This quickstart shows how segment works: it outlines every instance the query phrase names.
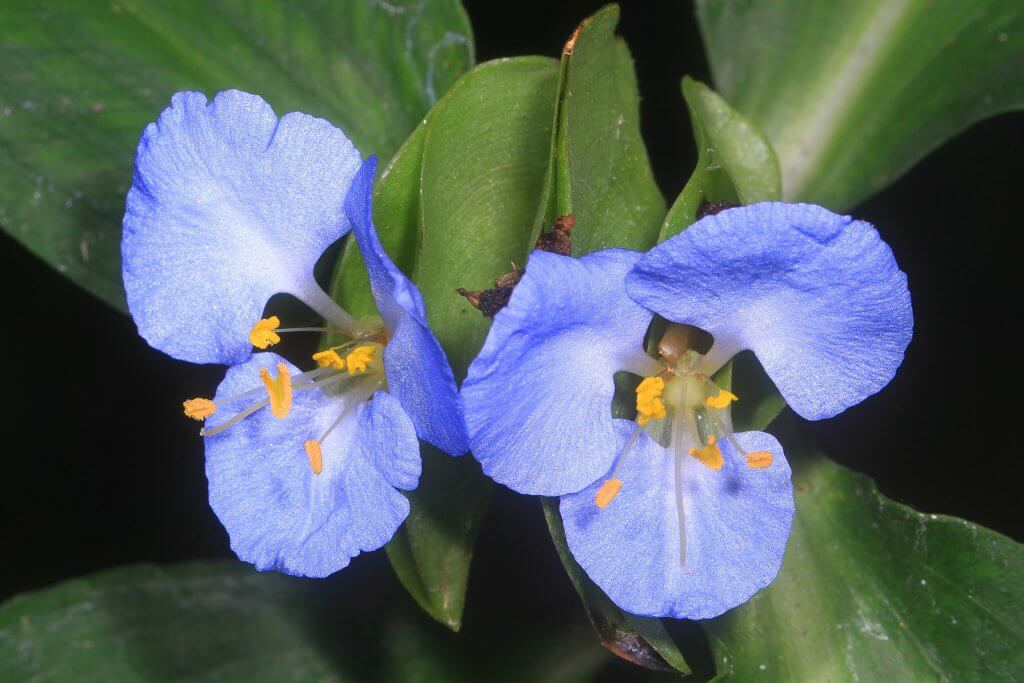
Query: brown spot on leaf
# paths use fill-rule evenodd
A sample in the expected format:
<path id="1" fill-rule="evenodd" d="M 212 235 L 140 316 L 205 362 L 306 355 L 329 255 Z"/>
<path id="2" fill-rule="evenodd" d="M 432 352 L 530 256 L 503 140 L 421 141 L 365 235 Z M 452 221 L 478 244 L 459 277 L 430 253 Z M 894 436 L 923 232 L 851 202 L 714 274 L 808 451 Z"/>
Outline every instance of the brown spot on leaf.
<path id="1" fill-rule="evenodd" d="M 513 263 L 513 271 L 495 277 L 492 288 L 480 290 L 470 290 L 459 288 L 455 290 L 457 294 L 464 297 L 486 317 L 492 317 L 507 304 L 516 285 L 524 273 Z M 575 215 L 569 214 L 556 219 L 552 228 L 539 236 L 534 246 L 534 250 L 544 251 L 567 256 L 571 255 L 572 249 L 571 231 L 575 223 Z"/>
<path id="2" fill-rule="evenodd" d="M 705 202 L 698 210 L 696 216 L 698 220 L 704 217 L 717 214 L 727 209 L 733 208 L 737 205 L 727 202 Z"/>

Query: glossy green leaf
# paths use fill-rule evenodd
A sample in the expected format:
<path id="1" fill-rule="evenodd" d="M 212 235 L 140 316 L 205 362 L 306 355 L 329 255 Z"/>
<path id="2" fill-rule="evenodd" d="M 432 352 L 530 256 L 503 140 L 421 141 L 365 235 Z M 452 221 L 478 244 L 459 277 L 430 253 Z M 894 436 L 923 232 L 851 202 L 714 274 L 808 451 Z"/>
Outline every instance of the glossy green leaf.
<path id="1" fill-rule="evenodd" d="M 627 45 L 613 34 L 619 19 L 619 8 L 611 4 L 583 22 L 567 43 L 561 58 L 555 134 L 551 141 L 549 170 L 546 178 L 545 193 L 534 234 L 551 225 L 557 216 L 574 212 L 576 219 L 572 232 L 575 256 L 610 247 L 644 249 L 653 245 L 666 211 L 664 200 L 654 180 L 639 129 L 639 103 L 635 71 Z M 561 560 L 603 645 L 619 656 L 647 668 L 690 672 L 686 662 L 660 620 L 625 614 L 586 576 L 567 548 L 556 498 L 541 501 L 551 536 Z"/>
<path id="2" fill-rule="evenodd" d="M 609 247 L 644 249 L 653 245 L 666 210 L 665 203 L 654 179 L 639 128 L 639 99 L 635 72 L 631 55 L 625 42 L 614 34 L 619 18 L 619 6 L 609 5 L 582 23 L 564 49 L 562 58 L 553 167 L 552 194 L 543 227 L 548 227 L 558 215 L 574 213 L 577 221 L 573 229 L 573 254 L 581 255 Z"/>
<path id="3" fill-rule="evenodd" d="M 682 83 L 682 89 L 689 113 L 698 153 L 697 166 L 666 218 L 659 237 L 659 242 L 679 233 L 695 221 L 701 208 L 707 203 L 726 202 L 733 204 L 750 204 L 762 201 L 778 200 L 781 196 L 781 181 L 778 163 L 770 144 L 757 128 L 734 110 L 722 97 L 702 83 L 685 76 Z"/>
<path id="4" fill-rule="evenodd" d="M 793 470 L 797 516 L 778 580 L 751 601 L 707 625 L 721 680 L 812 681 L 969 681 L 1021 680 L 1024 676 L 1024 546 L 993 531 L 956 518 L 920 513 L 883 497 L 870 479 L 842 468 L 818 454 L 795 456 L 791 442 L 788 449 Z"/>
<path id="5" fill-rule="evenodd" d="M 261 94 L 281 113 L 297 110 L 323 117 L 342 127 L 364 153 L 375 152 L 390 157 L 434 102 L 473 61 L 469 23 L 458 0 L 355 0 L 348 2 L 214 0 L 167 3 L 150 0 L 102 2 L 13 0 L 0 4 L 0 156 L 0 226 L 58 270 L 115 306 L 124 307 L 120 273 L 119 243 L 125 195 L 130 184 L 135 147 L 144 126 L 157 117 L 175 91 L 194 88 L 209 94 L 232 87 Z"/>
<path id="6" fill-rule="evenodd" d="M 697 12 L 716 87 L 739 111 L 761 127 L 770 138 L 781 162 L 784 197 L 788 200 L 812 201 L 836 210 L 847 209 L 893 182 L 932 149 L 978 120 L 1024 106 L 1024 4 L 1017 0 L 832 0 L 825 2 L 782 0 L 743 2 L 736 0 L 697 0 Z"/>
<path id="7" fill-rule="evenodd" d="M 467 683 L 483 680 L 500 682 L 585 683 L 610 660 L 585 630 L 557 621 L 523 630 L 495 621 L 456 642 L 416 610 L 399 592 L 359 587 L 339 579 L 308 581 L 272 573 L 262 574 L 235 562 L 197 562 L 163 567 L 144 565 L 115 569 L 16 597 L 0 606 L 0 680 L 128 682 L 161 680 L 270 682 Z"/>
<path id="8" fill-rule="evenodd" d="M 374 216 L 383 243 L 398 265 L 420 286 L 433 330 L 446 350 L 458 378 L 462 377 L 485 337 L 489 322 L 454 291 L 461 286 L 473 289 L 488 287 L 494 277 L 510 269 L 511 262 L 523 263 L 528 252 L 536 208 L 541 201 L 554 109 L 558 70 L 554 61 L 541 58 L 520 58 L 483 64 L 457 82 L 410 138 L 382 174 L 375 191 Z M 460 626 L 473 545 L 492 485 L 471 457 L 452 458 L 424 445 L 424 474 L 418 488 L 409 494 L 412 512 L 386 550 L 403 585 L 430 615 L 456 631 Z M 331 292 L 345 308 L 358 315 L 375 314 L 365 270 L 353 241 L 347 245 Z"/>

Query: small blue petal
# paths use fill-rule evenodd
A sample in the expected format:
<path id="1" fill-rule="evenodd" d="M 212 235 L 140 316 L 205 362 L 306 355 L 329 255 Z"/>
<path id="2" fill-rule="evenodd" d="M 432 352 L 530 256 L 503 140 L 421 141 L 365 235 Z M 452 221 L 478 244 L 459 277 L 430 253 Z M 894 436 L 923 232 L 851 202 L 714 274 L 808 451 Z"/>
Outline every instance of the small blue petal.
<path id="1" fill-rule="evenodd" d="M 780 569 L 794 514 L 790 469 L 777 439 L 763 432 L 748 432 L 735 435 L 742 447 L 751 451 L 766 450 L 774 455 L 773 463 L 765 469 L 753 469 L 724 440 L 720 443 L 725 461 L 722 470 L 716 472 L 687 455 L 683 470 L 684 505 L 686 525 L 686 564 L 681 566 L 673 454 L 643 434 L 627 457 L 618 476 L 625 482 L 619 494 L 603 511 L 593 502 L 601 481 L 583 492 L 562 497 L 560 507 L 570 551 L 589 576 L 623 610 L 645 616 L 703 619 L 715 617 L 747 600 L 772 582 Z M 619 419 L 617 444 L 623 445 L 635 425 Z"/>
<path id="2" fill-rule="evenodd" d="M 329 396 L 316 390 L 296 392 L 291 413 L 279 421 L 266 408 L 206 441 L 206 468 L 211 506 L 227 530 L 235 554 L 261 571 L 276 570 L 297 576 L 324 577 L 344 568 L 358 552 L 378 549 L 390 539 L 409 513 L 409 501 L 395 488 L 412 489 L 417 485 L 420 472 L 419 445 L 411 422 L 395 399 L 378 391 L 337 426 L 322 444 L 323 473 L 313 474 L 303 442 L 319 438 L 343 411 L 347 401 L 360 399 L 351 395 Z M 293 374 L 297 370 L 274 353 L 259 353 L 243 364 L 231 367 L 217 391 L 216 402 L 259 385 L 258 368 L 267 367 L 276 375 L 276 364 L 283 361 Z M 212 428 L 221 419 L 221 410 L 207 421 Z M 236 411 L 246 406 L 242 404 L 226 407 Z"/>
<path id="3" fill-rule="evenodd" d="M 384 367 L 388 382 L 389 392 L 399 400 L 415 426 L 419 437 L 451 455 L 461 455 L 469 449 L 462 406 L 454 376 L 444 351 L 429 327 L 422 298 L 416 286 L 397 267 L 388 256 L 378 238 L 372 217 L 372 196 L 377 157 L 371 156 L 362 166 L 353 181 L 345 204 L 345 208 L 370 278 L 372 292 L 378 309 L 391 335 L 384 352 Z"/>
<path id="4" fill-rule="evenodd" d="M 640 304 L 674 322 L 692 324 L 714 335 L 716 355 L 752 349 L 792 409 L 807 419 L 829 418 L 877 392 L 894 377 L 912 336 L 913 316 L 906 275 L 899 269 L 891 250 L 871 225 L 812 205 L 765 203 L 730 210 L 703 219 L 684 232 L 649 251 L 626 280 L 629 294 Z"/>
<path id="5" fill-rule="evenodd" d="M 518 492 L 536 495 L 558 495 L 578 491 L 606 472 L 618 452 L 611 411 L 615 372 L 626 369 L 643 375 L 658 367 L 642 350 L 643 339 L 652 315 L 626 297 L 622 279 L 640 256 L 637 252 L 616 249 L 592 253 L 580 259 L 535 251 L 507 306 L 497 314 L 481 352 L 472 363 L 462 389 L 472 450 L 488 476 Z"/>
<path id="6" fill-rule="evenodd" d="M 123 277 L 129 307 L 141 335 L 154 347 L 184 361 L 233 364 L 251 356 L 248 332 L 260 317 L 268 297 L 283 291 L 310 302 L 322 294 L 313 279 L 313 267 L 325 248 L 350 230 L 340 207 L 362 158 L 343 133 L 325 121 L 297 112 L 279 118 L 261 97 L 237 91 L 224 91 L 208 104 L 203 93 L 178 92 L 158 121 L 147 126 L 138 146 L 132 187 L 128 194 L 122 243 Z"/>

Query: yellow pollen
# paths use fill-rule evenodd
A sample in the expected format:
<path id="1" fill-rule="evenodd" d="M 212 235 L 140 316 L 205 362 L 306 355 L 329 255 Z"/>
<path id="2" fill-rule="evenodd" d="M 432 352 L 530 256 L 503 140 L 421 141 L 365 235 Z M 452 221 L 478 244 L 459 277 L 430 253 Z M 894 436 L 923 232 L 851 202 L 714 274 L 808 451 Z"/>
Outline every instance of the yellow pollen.
<path id="1" fill-rule="evenodd" d="M 738 398 L 735 394 L 720 388 L 716 396 L 708 396 L 705 402 L 708 407 L 716 409 L 723 409 L 727 407 L 734 401 L 738 401 Z"/>
<path id="2" fill-rule="evenodd" d="M 351 376 L 359 372 L 365 372 L 368 364 L 373 363 L 375 359 L 376 349 L 373 345 L 364 345 L 355 348 L 352 352 L 347 355 L 346 359 L 348 366 L 348 371 Z"/>
<path id="3" fill-rule="evenodd" d="M 636 409 L 639 415 L 636 421 L 638 425 L 643 426 L 651 419 L 661 419 L 666 417 L 667 411 L 661 397 L 665 387 L 665 380 L 660 376 L 646 377 L 636 388 Z"/>
<path id="4" fill-rule="evenodd" d="M 746 457 L 748 466 L 755 469 L 764 469 L 770 466 L 773 461 L 773 456 L 768 451 L 758 451 L 754 452 L 748 453 Z"/>
<path id="5" fill-rule="evenodd" d="M 611 503 L 621 490 L 623 483 L 622 479 L 612 478 L 604 482 L 598 491 L 595 497 L 595 503 L 599 509 L 604 509 Z"/>
<path id="6" fill-rule="evenodd" d="M 720 448 L 716 445 L 716 440 L 714 436 L 708 435 L 707 444 L 700 448 L 690 448 L 689 454 L 710 468 L 717 471 L 722 468 L 724 461 Z"/>
<path id="7" fill-rule="evenodd" d="M 271 316 L 270 318 L 262 319 L 255 324 L 249 334 L 249 340 L 252 345 L 257 348 L 263 350 L 280 342 L 280 337 L 275 331 L 280 325 L 280 319 L 276 316 Z"/>
<path id="8" fill-rule="evenodd" d="M 331 367 L 337 370 L 342 370 L 345 366 L 345 362 L 337 352 L 333 349 L 330 349 L 313 354 L 312 359 L 317 362 L 320 367 Z"/>
<path id="9" fill-rule="evenodd" d="M 188 417 L 195 420 L 200 421 L 204 420 L 216 412 L 216 404 L 211 400 L 203 398 L 193 398 L 183 402 L 184 414 Z"/>
<path id="10" fill-rule="evenodd" d="M 259 375 L 267 390 L 272 414 L 277 418 L 281 419 L 288 415 L 291 408 L 293 395 L 291 377 L 286 366 L 279 362 L 277 366 L 278 374 L 277 378 L 272 378 L 267 368 L 260 368 Z"/>
<path id="11" fill-rule="evenodd" d="M 313 440 L 307 440 L 304 445 L 306 453 L 309 459 L 311 468 L 314 474 L 318 475 L 322 473 L 323 467 L 323 457 L 321 447 L 319 441 Z"/>

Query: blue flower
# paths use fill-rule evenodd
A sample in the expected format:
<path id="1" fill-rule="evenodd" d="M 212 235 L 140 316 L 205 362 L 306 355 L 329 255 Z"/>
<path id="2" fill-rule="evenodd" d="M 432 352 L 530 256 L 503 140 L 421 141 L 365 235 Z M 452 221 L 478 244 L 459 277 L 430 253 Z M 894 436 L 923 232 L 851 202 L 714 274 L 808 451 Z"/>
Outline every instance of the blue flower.
<path id="1" fill-rule="evenodd" d="M 295 575 L 323 577 L 343 568 L 359 551 L 377 549 L 389 540 L 410 511 L 402 492 L 417 487 L 421 469 L 418 438 L 456 456 L 468 450 L 461 400 L 445 354 L 429 329 L 420 293 L 385 254 L 373 224 L 371 200 L 377 159 L 362 160 L 343 133 L 324 121 L 293 112 L 278 120 L 268 105 L 257 96 L 229 90 L 210 103 L 199 93 L 177 93 L 157 123 L 147 127 L 140 143 L 133 186 L 129 194 L 122 247 L 124 275 L 130 308 L 142 335 L 155 347 L 183 360 L 231 365 L 214 398 L 185 401 L 185 415 L 204 421 L 211 505 L 227 530 L 235 553 L 261 570 L 278 570 Z M 366 264 L 380 318 L 357 321 L 338 306 L 313 280 L 313 268 L 325 248 L 351 229 Z M 252 345 L 266 349 L 288 331 L 341 332 L 349 340 L 313 355 L 317 367 L 304 372 L 273 352 L 252 354 Z M 276 316 L 258 320 L 269 297 L 278 292 L 292 293 L 322 314 L 333 327 L 281 329 Z"/>
<path id="2" fill-rule="evenodd" d="M 710 379 L 736 352 L 752 350 L 794 411 L 812 420 L 831 416 L 875 393 L 893 378 L 911 337 L 913 321 L 906 278 L 872 226 L 815 206 L 765 203 L 710 215 L 646 254 L 612 249 L 576 259 L 535 251 L 506 308 L 498 313 L 483 349 L 472 364 L 462 390 L 472 450 L 488 476 L 522 493 L 559 496 L 569 549 L 590 577 L 622 608 L 635 614 L 709 619 L 743 602 L 773 581 L 781 565 L 794 511 L 789 467 L 779 442 L 764 432 L 733 433 L 730 409 L 737 397 Z M 639 374 L 635 421 L 612 418 L 616 372 Z M 655 313 L 669 322 L 654 359 L 644 351 L 644 341 Z M 700 347 L 695 327 L 713 335 L 711 348 Z"/>

